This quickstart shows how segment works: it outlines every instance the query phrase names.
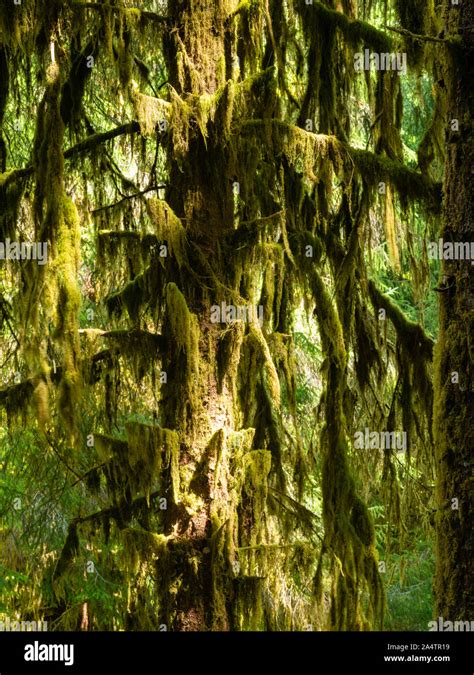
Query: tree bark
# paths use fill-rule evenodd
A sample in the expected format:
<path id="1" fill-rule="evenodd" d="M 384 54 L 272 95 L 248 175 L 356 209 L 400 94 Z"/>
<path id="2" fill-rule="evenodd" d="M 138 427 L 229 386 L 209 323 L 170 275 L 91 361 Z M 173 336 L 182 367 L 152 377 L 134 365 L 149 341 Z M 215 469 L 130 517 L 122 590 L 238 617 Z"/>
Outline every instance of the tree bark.
<path id="1" fill-rule="evenodd" d="M 473 518 L 473 475 L 472 468 L 473 434 L 472 420 L 474 396 L 472 337 L 474 333 L 474 267 L 469 260 L 443 261 L 440 289 L 440 332 L 435 352 L 435 378 L 434 431 L 438 477 L 437 490 L 437 547 L 435 580 L 436 612 L 446 620 L 472 620 L 474 613 L 471 566 L 474 547 Z M 443 215 L 441 236 L 445 242 L 473 242 L 473 192 L 472 169 L 473 163 L 472 120 L 474 84 L 472 74 L 472 58 L 474 11 L 473 3 L 463 2 L 456 6 L 446 1 L 446 31 L 448 35 L 460 35 L 459 46 L 445 49 L 444 80 L 447 89 L 448 113 Z M 459 132 L 452 121 L 459 120 Z"/>

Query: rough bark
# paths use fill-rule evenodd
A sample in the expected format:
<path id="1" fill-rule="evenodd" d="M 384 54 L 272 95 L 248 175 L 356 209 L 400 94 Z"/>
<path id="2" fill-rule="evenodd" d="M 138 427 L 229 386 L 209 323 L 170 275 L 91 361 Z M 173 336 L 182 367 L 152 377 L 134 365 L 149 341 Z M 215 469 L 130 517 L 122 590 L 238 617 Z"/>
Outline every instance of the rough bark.
<path id="1" fill-rule="evenodd" d="M 474 605 L 472 589 L 472 559 L 474 548 L 473 517 L 473 486 L 472 455 L 474 438 L 472 420 L 474 397 L 473 356 L 472 337 L 474 333 L 474 267 L 469 260 L 444 261 L 440 289 L 440 332 L 435 351 L 435 382 L 434 429 L 438 479 L 437 545 L 435 587 L 437 614 L 447 620 L 471 620 L 474 615 Z M 460 44 L 455 49 L 445 49 L 444 78 L 447 87 L 448 110 L 442 237 L 444 241 L 473 242 L 473 183 L 472 179 L 473 149 L 472 120 L 474 83 L 472 73 L 474 6 L 466 1 L 454 7 L 446 1 L 446 32 L 450 35 L 460 34 Z M 453 131 L 451 123 L 456 118 L 459 122 L 459 131 Z"/>

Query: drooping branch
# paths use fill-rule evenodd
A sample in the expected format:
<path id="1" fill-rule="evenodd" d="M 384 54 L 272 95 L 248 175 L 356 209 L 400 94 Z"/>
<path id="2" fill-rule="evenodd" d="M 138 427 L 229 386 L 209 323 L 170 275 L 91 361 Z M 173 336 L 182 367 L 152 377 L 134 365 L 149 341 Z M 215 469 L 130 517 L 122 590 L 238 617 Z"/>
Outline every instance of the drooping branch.
<path id="1" fill-rule="evenodd" d="M 294 134 L 295 138 L 306 139 L 314 144 L 313 151 L 331 155 L 331 152 L 341 157 L 345 154 L 349 156 L 358 169 L 363 180 L 376 187 L 380 181 L 388 180 L 392 182 L 402 200 L 416 200 L 422 202 L 435 213 L 439 213 L 441 206 L 441 184 L 433 182 L 430 178 L 420 172 L 406 166 L 402 163 L 379 154 L 353 147 L 333 135 L 317 134 L 278 119 L 243 119 L 240 125 L 242 129 L 250 129 L 255 128 L 259 130 L 263 127 L 273 126 L 277 131 Z"/>
<path id="2" fill-rule="evenodd" d="M 391 38 L 383 31 L 366 22 L 351 18 L 345 14 L 336 10 L 328 8 L 325 4 L 315 1 L 313 4 L 308 6 L 308 11 L 314 10 L 324 20 L 332 23 L 338 27 L 349 41 L 353 43 L 359 41 L 367 44 L 380 51 L 390 51 L 392 44 Z"/>
<path id="3" fill-rule="evenodd" d="M 129 134 L 134 134 L 140 132 L 140 126 L 138 122 L 132 121 L 119 126 L 106 132 L 93 134 L 68 149 L 64 153 L 64 158 L 69 159 L 73 158 L 80 154 L 87 152 L 99 145 L 122 135 Z M 28 177 L 34 173 L 35 168 L 32 164 L 28 166 L 20 169 L 12 169 L 0 175 L 0 188 L 4 188 L 17 180 Z"/>
<path id="4" fill-rule="evenodd" d="M 390 51 L 392 44 L 392 40 L 385 32 L 363 21 L 351 18 L 345 14 L 336 10 L 328 8 L 325 4 L 316 1 L 307 6 L 307 11 L 315 11 L 323 21 L 330 22 L 339 28 L 347 39 L 353 43 L 357 41 L 363 42 L 381 51 Z M 248 0 L 243 0 L 233 12 L 227 17 L 226 22 L 228 24 L 236 18 L 240 14 L 249 9 L 249 4 Z"/>
<path id="5" fill-rule="evenodd" d="M 132 121 L 119 126 L 106 132 L 93 134 L 65 151 L 64 156 L 65 159 L 70 159 L 84 152 L 86 152 L 94 148 L 98 145 L 113 139 L 119 136 L 127 134 L 133 134 L 140 131 L 140 126 L 137 121 Z"/>
<path id="6" fill-rule="evenodd" d="M 369 293 L 374 307 L 384 309 L 388 317 L 393 324 L 399 337 L 403 335 L 410 345 L 427 358 L 431 360 L 433 355 L 434 341 L 426 334 L 421 326 L 417 323 L 407 319 L 401 309 L 396 305 L 384 294 L 380 291 L 371 279 L 368 283 Z"/>
<path id="7" fill-rule="evenodd" d="M 155 347 L 157 351 L 162 351 L 164 347 L 164 338 L 162 335 L 139 329 L 103 331 L 95 329 L 80 329 L 79 334 L 87 334 L 88 330 L 92 330 L 94 334 L 105 339 L 110 339 L 116 341 L 129 342 L 134 341 L 138 344 L 142 344 L 146 343 L 151 346 Z M 97 361 L 97 358 L 103 353 L 101 352 L 91 359 Z"/>
<path id="8" fill-rule="evenodd" d="M 161 189 L 164 189 L 168 186 L 164 185 L 154 185 L 146 188 L 140 191 L 129 195 L 125 195 L 123 198 L 118 201 L 111 204 L 105 205 L 92 210 L 91 213 L 96 214 L 105 210 L 111 209 L 116 207 L 129 200 L 133 199 L 138 198 L 148 193 L 153 191 L 157 191 Z"/>
<path id="9" fill-rule="evenodd" d="M 38 376 L 32 376 L 20 382 L 6 387 L 0 390 L 0 405 L 8 406 L 9 403 L 16 402 L 20 405 L 25 403 L 33 393 L 38 380 Z M 92 367 L 110 358 L 112 354 L 110 350 L 104 349 L 92 356 L 86 363 Z M 49 375 L 50 381 L 56 384 L 60 382 L 64 372 L 62 366 L 53 366 Z"/>

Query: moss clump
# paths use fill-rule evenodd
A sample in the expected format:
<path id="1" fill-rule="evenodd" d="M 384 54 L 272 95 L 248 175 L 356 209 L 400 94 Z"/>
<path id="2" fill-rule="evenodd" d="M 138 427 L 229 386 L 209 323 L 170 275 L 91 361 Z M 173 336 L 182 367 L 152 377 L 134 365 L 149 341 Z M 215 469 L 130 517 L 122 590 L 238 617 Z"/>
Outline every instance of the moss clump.
<path id="1" fill-rule="evenodd" d="M 155 232 L 157 237 L 160 242 L 166 242 L 169 248 L 169 252 L 176 260 L 180 269 L 188 264 L 188 246 L 185 229 L 181 221 L 176 215 L 168 204 L 163 200 L 152 198 L 147 200 L 146 206 L 151 220 L 155 228 Z"/>
<path id="2" fill-rule="evenodd" d="M 147 96 L 137 91 L 132 93 L 132 100 L 137 118 L 140 125 L 140 130 L 143 136 L 153 136 L 162 122 L 168 123 L 171 112 L 171 104 L 164 100 L 151 96 Z"/>
<path id="3" fill-rule="evenodd" d="M 166 474 L 166 488 L 174 504 L 178 502 L 180 478 L 179 473 L 179 437 L 177 432 L 155 426 L 132 423 L 126 425 L 127 440 L 129 449 L 127 461 L 132 472 L 140 472 L 140 488 L 143 490 L 148 503 L 155 478 Z"/>
<path id="4" fill-rule="evenodd" d="M 187 377 L 190 378 L 198 372 L 199 364 L 199 327 L 196 316 L 190 312 L 184 296 L 175 283 L 169 283 L 166 289 L 166 302 L 167 314 L 171 336 L 174 345 L 186 355 L 187 371 Z"/>
<path id="5" fill-rule="evenodd" d="M 139 571 L 141 566 L 151 567 L 153 562 L 166 556 L 167 552 L 168 540 L 166 536 L 141 529 L 128 527 L 122 530 L 121 535 L 123 546 L 125 563 L 129 573 L 136 575 Z"/>

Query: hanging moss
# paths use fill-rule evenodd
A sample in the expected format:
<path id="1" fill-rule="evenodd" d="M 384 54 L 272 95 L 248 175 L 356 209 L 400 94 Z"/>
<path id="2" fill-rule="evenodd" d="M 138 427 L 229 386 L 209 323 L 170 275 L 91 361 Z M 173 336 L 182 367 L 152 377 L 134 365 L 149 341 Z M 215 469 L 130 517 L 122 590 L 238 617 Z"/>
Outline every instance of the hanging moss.
<path id="1" fill-rule="evenodd" d="M 233 322 L 223 331 L 219 334 L 219 343 L 217 355 L 218 379 L 221 392 L 223 389 L 224 379 L 226 378 L 230 384 L 230 390 L 234 393 L 233 400 L 237 401 L 236 394 L 237 376 L 238 366 L 240 359 L 240 353 L 245 331 L 245 327 L 243 322 Z"/>
<path id="2" fill-rule="evenodd" d="M 133 471 L 139 469 L 142 473 L 141 488 L 145 491 L 145 496 L 148 500 L 152 488 L 154 476 L 160 476 L 165 469 L 168 475 L 171 501 L 178 503 L 180 478 L 179 471 L 179 435 L 174 431 L 154 426 L 129 423 L 126 428 L 129 449 L 128 464 Z"/>
<path id="3" fill-rule="evenodd" d="M 180 268 L 184 266 L 188 265 L 188 246 L 185 229 L 181 221 L 165 201 L 154 198 L 149 198 L 146 204 L 148 212 L 153 223 L 158 240 L 162 242 L 167 242 L 170 255 L 174 256 Z"/>
<path id="4" fill-rule="evenodd" d="M 68 533 L 59 558 L 56 565 L 53 576 L 53 585 L 56 586 L 55 591 L 56 597 L 60 598 L 62 594 L 61 591 L 64 591 L 64 587 L 61 583 L 63 577 L 68 567 L 77 553 L 80 545 L 79 539 L 78 526 L 76 521 L 72 521 L 68 527 Z"/>
<path id="5" fill-rule="evenodd" d="M 33 380 L 30 379 L 20 383 L 0 390 L 0 401 L 5 407 L 9 418 L 17 416 L 19 412 L 26 410 L 26 407 L 32 399 L 35 387 Z"/>
<path id="6" fill-rule="evenodd" d="M 124 91 L 128 91 L 127 90 L 132 78 L 133 56 L 130 47 L 130 43 L 131 37 L 128 16 L 122 12 L 119 15 L 117 38 L 114 45 L 120 81 Z"/>
<path id="7" fill-rule="evenodd" d="M 198 345 L 199 335 L 199 329 L 196 318 L 189 310 L 184 296 L 174 282 L 167 285 L 166 294 L 166 303 L 171 336 L 176 346 L 179 350 L 183 350 L 186 355 L 189 376 L 197 372 L 199 360 L 199 349 Z"/>
<path id="8" fill-rule="evenodd" d="M 431 33 L 434 22 L 434 5 L 433 0 L 395 0 L 395 9 L 398 15 L 401 26 L 413 34 L 422 35 L 427 35 Z M 426 43 L 405 38 L 405 43 L 408 49 L 409 62 L 419 70 L 422 64 L 426 47 Z"/>
<path id="9" fill-rule="evenodd" d="M 139 124 L 141 133 L 145 136 L 153 136 L 163 123 L 168 124 L 171 112 L 171 104 L 164 100 L 151 96 L 147 96 L 137 91 L 132 94 L 132 99 Z"/>
<path id="10" fill-rule="evenodd" d="M 118 502 L 130 503 L 133 495 L 142 493 L 149 508 L 152 491 L 158 486 L 159 494 L 173 504 L 178 503 L 180 484 L 179 455 L 179 437 L 176 432 L 156 426 L 129 422 L 126 426 L 126 441 L 102 434 L 94 434 L 94 443 L 103 464 L 101 470 L 105 475 L 108 487 L 111 493 Z"/>
<path id="11" fill-rule="evenodd" d="M 387 185 L 385 199 L 385 218 L 384 222 L 386 239 L 390 258 L 392 266 L 396 271 L 400 271 L 400 260 L 397 242 L 396 223 L 395 216 L 392 193 L 389 185 Z"/>
<path id="12" fill-rule="evenodd" d="M 364 630 L 374 621 L 381 622 L 383 615 L 383 586 L 378 572 L 372 525 L 368 511 L 356 493 L 354 482 L 348 463 L 348 444 L 345 431 L 346 423 L 343 408 L 343 395 L 347 364 L 347 355 L 340 322 L 330 297 L 319 275 L 315 272 L 313 276 L 313 291 L 316 302 L 315 310 L 329 362 L 327 376 L 326 389 L 324 394 L 326 423 L 322 433 L 322 441 L 324 452 L 322 474 L 323 516 L 325 528 L 324 549 L 332 552 L 333 558 L 330 563 L 332 580 L 331 601 L 331 625 L 338 630 Z M 368 590 L 370 602 L 366 617 L 361 606 L 360 591 L 361 581 Z M 321 566 L 315 577 L 315 590 L 317 597 L 321 591 Z M 367 540 L 370 545 L 369 550 L 361 544 Z"/>
<path id="13" fill-rule="evenodd" d="M 134 528 L 127 527 L 121 533 L 124 549 L 125 563 L 129 572 L 136 575 L 139 571 L 141 565 L 146 564 L 152 564 L 155 559 L 164 558 L 167 554 L 167 538 L 166 536 Z"/>

